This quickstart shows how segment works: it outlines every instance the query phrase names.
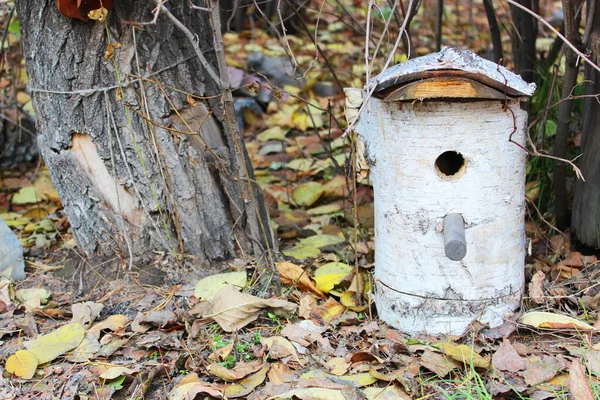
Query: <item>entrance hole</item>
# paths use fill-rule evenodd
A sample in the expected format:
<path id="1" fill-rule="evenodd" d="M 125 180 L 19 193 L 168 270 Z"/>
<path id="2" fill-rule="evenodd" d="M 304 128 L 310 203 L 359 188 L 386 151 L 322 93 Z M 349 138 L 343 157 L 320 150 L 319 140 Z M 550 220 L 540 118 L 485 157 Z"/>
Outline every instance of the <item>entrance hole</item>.
<path id="1" fill-rule="evenodd" d="M 447 151 L 443 153 L 436 159 L 435 164 L 438 174 L 442 177 L 450 177 L 457 178 L 461 176 L 466 168 L 466 161 L 462 154 L 455 151 Z"/>

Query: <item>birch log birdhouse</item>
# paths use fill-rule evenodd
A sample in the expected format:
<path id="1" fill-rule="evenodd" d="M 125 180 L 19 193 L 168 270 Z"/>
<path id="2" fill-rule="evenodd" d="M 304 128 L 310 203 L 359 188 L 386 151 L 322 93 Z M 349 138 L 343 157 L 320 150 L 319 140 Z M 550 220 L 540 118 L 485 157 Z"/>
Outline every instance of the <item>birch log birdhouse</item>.
<path id="1" fill-rule="evenodd" d="M 533 94 L 535 87 L 503 67 L 479 57 L 470 51 L 444 48 L 441 52 L 410 60 L 390 68 L 371 80 L 365 89 L 346 89 L 348 118 L 357 118 L 355 132 L 364 143 L 366 163 L 370 168 L 375 197 L 375 298 L 380 319 L 407 333 L 462 334 L 474 320 L 493 326 L 500 325 L 508 314 L 519 306 L 524 287 L 524 267 L 525 249 L 524 216 L 526 154 L 524 150 L 527 115 L 520 103 Z M 361 108 L 361 99 L 365 99 L 371 90 L 373 94 Z"/>

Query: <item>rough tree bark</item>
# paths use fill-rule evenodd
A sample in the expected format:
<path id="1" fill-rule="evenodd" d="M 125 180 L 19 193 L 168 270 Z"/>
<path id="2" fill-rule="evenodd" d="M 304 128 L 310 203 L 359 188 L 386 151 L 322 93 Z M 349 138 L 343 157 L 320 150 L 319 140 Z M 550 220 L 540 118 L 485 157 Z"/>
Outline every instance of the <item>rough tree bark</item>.
<path id="1" fill-rule="evenodd" d="M 223 112 L 228 107 L 221 94 L 228 79 L 221 79 L 223 69 L 219 67 L 209 12 L 190 8 L 188 1 L 167 3 L 169 10 L 189 31 L 181 30 L 163 11 L 154 24 L 139 24 L 153 20 L 153 1 L 122 0 L 114 2 L 106 24 L 93 21 L 85 22 L 63 17 L 56 8 L 54 0 L 23 0 L 17 2 L 30 89 L 38 118 L 39 146 L 71 223 L 78 245 L 90 255 L 119 253 L 136 259 L 149 254 L 153 250 L 177 251 L 195 255 L 203 262 L 224 260 L 270 242 L 264 204 L 255 185 L 249 192 L 248 183 L 253 181 L 253 172 L 237 128 Z M 199 50 L 210 66 L 206 69 L 199 60 Z"/>
<path id="2" fill-rule="evenodd" d="M 577 77 L 579 73 L 579 68 L 578 57 L 572 49 L 565 45 L 565 70 L 561 97 L 562 101 L 559 106 L 558 121 L 555 139 L 554 152 L 554 156 L 563 159 L 567 158 L 569 133 L 573 106 L 572 92 L 577 83 Z M 555 203 L 556 224 L 559 229 L 566 229 L 569 225 L 569 213 L 568 196 L 566 179 L 567 165 L 562 161 L 554 160 L 553 167 L 553 187 Z M 578 27 L 581 20 L 576 14 L 580 1 L 563 0 L 564 20 L 565 32 L 567 40 L 576 46 L 581 46 L 581 37 L 578 31 Z"/>
<path id="3" fill-rule="evenodd" d="M 582 154 L 579 165 L 586 182 L 577 181 L 572 212 L 572 228 L 576 236 L 583 244 L 600 249 L 600 104 L 597 97 L 600 93 L 600 73 L 586 64 L 585 69 L 584 89 L 587 96 L 596 96 L 586 98 L 584 104 L 584 120 L 582 134 Z M 587 2 L 588 15 L 587 19 L 591 29 L 584 34 L 583 43 L 591 53 L 591 60 L 598 65 L 600 61 L 600 6 L 597 1 L 591 0 Z"/>

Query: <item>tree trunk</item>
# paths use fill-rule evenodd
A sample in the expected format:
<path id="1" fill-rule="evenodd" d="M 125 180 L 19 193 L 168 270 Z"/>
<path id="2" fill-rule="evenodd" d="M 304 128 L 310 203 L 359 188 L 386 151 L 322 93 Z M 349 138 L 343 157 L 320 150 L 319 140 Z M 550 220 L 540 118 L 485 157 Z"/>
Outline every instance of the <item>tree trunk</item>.
<path id="1" fill-rule="evenodd" d="M 536 40 L 538 31 L 536 19 L 526 12 L 515 7 L 511 6 L 514 24 L 516 31 L 513 37 L 513 52 L 515 59 L 516 69 L 526 82 L 533 82 L 535 77 L 536 53 Z M 518 3 L 531 10 L 536 11 L 539 7 L 539 0 L 517 0 Z"/>
<path id="2" fill-rule="evenodd" d="M 227 107 L 221 96 L 226 80 L 220 79 L 209 12 L 191 9 L 187 1 L 166 3 L 172 15 L 190 30 L 181 29 L 162 11 L 155 23 L 141 25 L 153 19 L 154 2 L 150 1 L 119 0 L 109 11 L 107 23 L 69 19 L 59 13 L 53 0 L 23 0 L 17 2 L 30 89 L 38 118 L 39 146 L 71 223 L 78 245 L 90 255 L 119 253 L 136 260 L 155 249 L 195 254 L 201 262 L 225 260 L 250 250 L 258 244 L 270 244 L 264 203 L 254 185 L 251 191 L 245 190 L 254 179 L 252 169 L 237 130 L 223 114 Z M 261 224 L 247 215 L 263 217 L 260 234 L 250 229 Z M 199 60 L 199 51 L 207 61 L 208 69 Z"/>
<path id="3" fill-rule="evenodd" d="M 583 154 L 580 159 L 579 166 L 586 181 L 577 181 L 572 213 L 572 226 L 574 233 L 581 243 L 600 249 L 600 105 L 597 97 L 587 97 L 584 103 L 584 118 L 581 149 Z M 600 7 L 597 3 L 593 15 L 588 15 L 588 19 L 593 17 L 593 26 L 586 47 L 591 53 L 591 59 L 597 66 L 600 62 Z M 591 96 L 600 94 L 600 73 L 586 64 L 585 69 L 584 89 L 586 95 Z M 588 1 L 588 10 L 593 1 Z"/>

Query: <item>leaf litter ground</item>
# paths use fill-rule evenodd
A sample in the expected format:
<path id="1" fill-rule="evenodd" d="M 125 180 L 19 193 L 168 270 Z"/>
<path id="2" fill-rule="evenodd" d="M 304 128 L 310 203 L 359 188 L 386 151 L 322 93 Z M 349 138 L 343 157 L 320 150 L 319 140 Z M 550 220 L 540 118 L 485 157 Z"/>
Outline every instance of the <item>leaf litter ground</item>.
<path id="1" fill-rule="evenodd" d="M 0 203 L 1 218 L 17 233 L 25 249 L 28 277 L 18 284 L 0 281 L 0 357 L 3 361 L 0 398 L 229 398 L 368 399 L 593 398 L 600 398 L 600 346 L 595 336 L 600 298 L 597 258 L 574 251 L 566 236 L 531 218 L 526 227 L 534 251 L 527 264 L 528 287 L 521 311 L 499 328 L 474 325 L 464 337 L 408 337 L 377 321 L 369 296 L 373 263 L 373 193 L 367 181 L 358 184 L 355 191 L 349 171 L 350 148 L 335 120 L 343 120 L 340 93 L 327 97 L 316 96 L 315 82 L 332 80 L 319 58 L 300 89 L 292 86 L 274 90 L 266 111 L 250 107 L 241 110 L 248 149 L 269 205 L 274 228 L 286 259 L 276 263 L 284 288 L 281 298 L 260 298 L 258 289 L 248 290 L 252 260 L 238 260 L 221 268 L 219 276 L 189 278 L 186 263 L 159 253 L 145 268 L 127 271 L 121 260 L 90 262 L 77 252 L 59 199 L 43 166 L 27 165 L 1 174 Z M 328 14 L 320 43 L 338 71 L 339 79 L 349 86 L 362 87 L 361 35 L 349 35 L 347 26 Z M 286 55 L 279 42 L 258 31 L 225 34 L 230 66 L 244 77 L 248 55 L 256 50 L 274 58 Z M 480 4 L 472 22 L 463 9 L 448 5 L 448 44 L 468 42 L 473 49 L 487 50 L 486 24 Z M 305 39 L 287 36 L 301 65 L 314 61 L 314 47 Z M 417 54 L 430 52 L 434 42 L 430 34 L 416 35 Z M 417 33 L 431 25 L 432 14 L 422 11 L 413 24 Z M 119 271 L 115 279 L 103 278 L 106 265 Z M 364 18 L 358 8 L 350 11 Z"/>

